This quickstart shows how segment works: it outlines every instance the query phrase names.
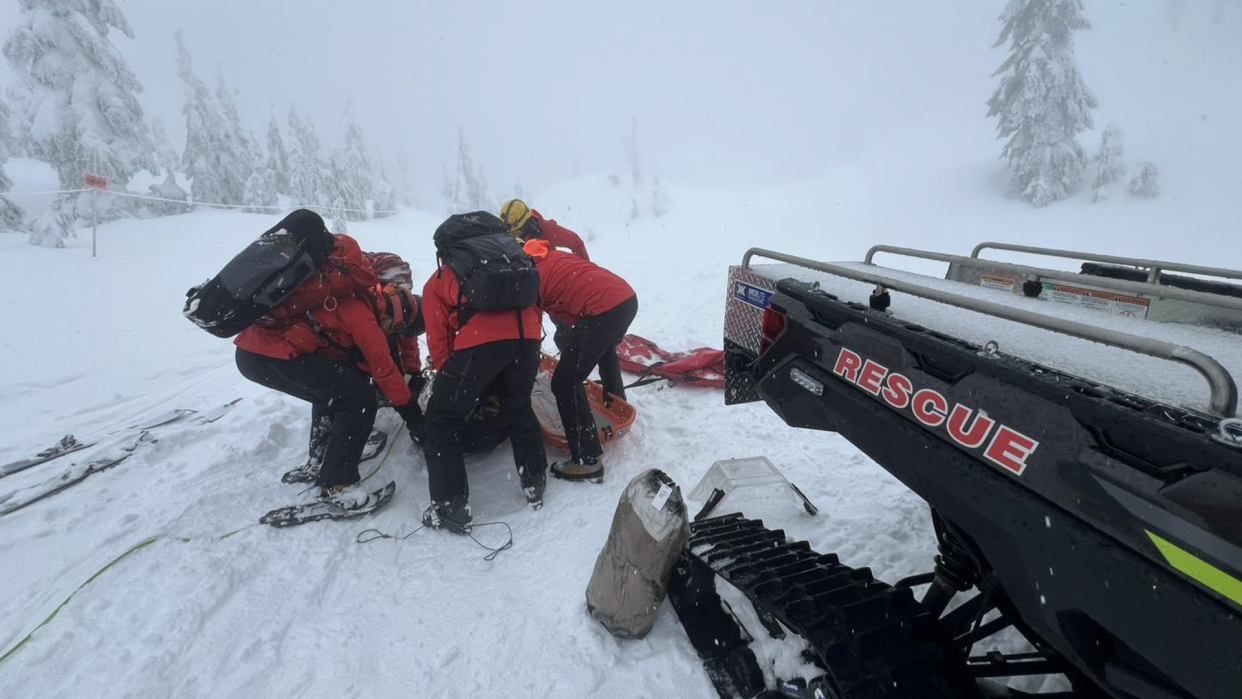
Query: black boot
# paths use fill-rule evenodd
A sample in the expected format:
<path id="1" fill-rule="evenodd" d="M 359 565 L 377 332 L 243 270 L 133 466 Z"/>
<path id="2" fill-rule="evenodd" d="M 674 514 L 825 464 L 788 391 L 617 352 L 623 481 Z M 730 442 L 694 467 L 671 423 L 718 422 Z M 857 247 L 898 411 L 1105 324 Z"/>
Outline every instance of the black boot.
<path id="1" fill-rule="evenodd" d="M 544 492 L 546 487 L 546 471 L 542 471 L 536 475 L 529 477 L 523 476 L 521 480 L 524 494 L 529 505 L 535 510 L 541 509 L 543 505 Z"/>
<path id="2" fill-rule="evenodd" d="M 473 519 L 469 504 L 465 497 L 459 497 L 447 502 L 434 502 L 423 512 L 422 521 L 425 526 L 435 529 L 445 529 L 457 534 L 467 534 L 471 531 Z"/>

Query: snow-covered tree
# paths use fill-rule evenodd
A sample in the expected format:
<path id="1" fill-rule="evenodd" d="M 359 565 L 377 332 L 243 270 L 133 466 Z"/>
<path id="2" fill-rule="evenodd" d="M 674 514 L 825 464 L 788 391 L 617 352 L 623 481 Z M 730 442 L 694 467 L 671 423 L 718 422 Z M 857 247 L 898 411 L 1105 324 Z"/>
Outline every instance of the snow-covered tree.
<path id="1" fill-rule="evenodd" d="M 1007 159 L 1012 172 L 1011 191 L 1038 208 L 1066 198 L 1080 181 L 1085 163 L 1084 151 L 1075 138 L 1077 134 L 1093 126 L 1091 112 L 1098 104 L 1081 80 L 1074 51 L 1072 31 L 1089 28 L 1080 0 L 1010 0 L 1000 17 L 1003 27 L 994 47 L 1010 42 L 1010 54 L 993 75 L 1000 77 L 1000 85 L 988 101 L 988 117 L 998 117 L 998 137 L 1007 140 L 1000 157 Z"/>
<path id="2" fill-rule="evenodd" d="M 373 203 L 373 213 L 376 218 L 384 218 L 392 215 L 392 212 L 397 210 L 397 196 L 396 189 L 389 183 L 382 169 L 377 174 L 375 180 L 375 191 Z"/>
<path id="3" fill-rule="evenodd" d="M 652 195 L 651 208 L 653 217 L 659 218 L 666 214 L 668 209 L 668 199 L 663 189 L 658 177 L 654 179 L 654 187 Z"/>
<path id="4" fill-rule="evenodd" d="M 1157 198 L 1161 194 L 1158 182 L 1159 170 L 1152 162 L 1141 162 L 1128 185 L 1128 191 L 1136 196 L 1151 199 Z"/>
<path id="5" fill-rule="evenodd" d="M 59 248 L 66 247 L 68 239 L 77 237 L 74 226 L 77 195 L 61 195 L 40 216 L 36 218 L 31 227 L 30 244 Z"/>
<path id="6" fill-rule="evenodd" d="M 397 156 L 397 165 L 401 179 L 401 191 L 400 198 L 402 203 L 406 206 L 411 207 L 415 205 L 414 184 L 413 184 L 411 164 L 404 144 L 399 149 Z"/>
<path id="7" fill-rule="evenodd" d="M 304 119 L 299 116 L 295 108 L 291 108 L 289 115 L 289 125 L 290 195 L 297 205 L 314 208 L 321 213 L 329 208 L 328 203 L 336 200 L 337 196 L 329 163 L 325 160 L 315 126 L 309 117 Z"/>
<path id="8" fill-rule="evenodd" d="M 228 87 L 221 71 L 217 70 L 216 100 L 224 121 L 224 130 L 223 147 L 228 150 L 230 162 L 241 163 L 241 172 L 247 175 L 260 155 L 258 145 L 245 129 L 236 105 L 235 92 Z"/>
<path id="9" fill-rule="evenodd" d="M 169 169 L 162 183 L 150 185 L 148 192 L 151 196 L 165 199 L 170 201 L 144 201 L 144 205 L 151 216 L 166 216 L 187 213 L 193 208 L 188 204 L 189 194 L 178 184 L 174 171 Z"/>
<path id="10" fill-rule="evenodd" d="M 256 168 L 247 179 L 245 193 L 245 199 L 246 211 L 253 213 L 274 213 L 278 202 L 277 193 L 275 189 L 275 178 L 265 166 Z"/>
<path id="11" fill-rule="evenodd" d="M 274 113 L 270 117 L 267 138 L 267 168 L 275 178 L 274 187 L 278 193 L 289 194 L 290 165 L 289 156 Z"/>
<path id="12" fill-rule="evenodd" d="M 249 160 L 243 158 L 231 132 L 229 121 L 206 86 L 194 73 L 192 61 L 181 30 L 175 34 L 178 53 L 179 75 L 185 85 L 186 101 L 183 110 L 186 120 L 186 143 L 181 162 L 181 169 L 190 181 L 191 193 L 195 201 L 224 204 L 240 204 L 244 201 L 246 179 L 249 173 Z"/>
<path id="13" fill-rule="evenodd" d="M 334 201 L 332 208 L 333 214 L 332 233 L 348 233 L 347 218 L 344 211 L 345 205 L 344 201 L 339 198 Z"/>
<path id="14" fill-rule="evenodd" d="M 441 163 L 442 186 L 441 193 L 445 201 L 446 206 L 448 213 L 456 213 L 466 211 L 466 208 L 459 195 L 460 193 L 459 181 L 450 175 L 446 167 Z"/>
<path id="15" fill-rule="evenodd" d="M 0 99 L 0 195 L 12 189 L 12 183 L 5 171 L 4 166 L 10 153 L 10 144 L 8 124 L 10 114 L 5 102 Z M 0 232 L 16 232 L 24 229 L 24 211 L 14 202 L 8 198 L 0 196 Z"/>
<path id="16" fill-rule="evenodd" d="M 368 202 L 374 199 L 376 184 L 374 180 L 372 163 L 366 148 L 362 132 L 353 115 L 352 102 L 347 101 L 345 111 L 347 125 L 343 149 L 337 153 L 334 159 L 334 178 L 340 198 L 344 201 L 348 220 L 365 220 Z"/>
<path id="17" fill-rule="evenodd" d="M 493 208 L 486 178 L 481 165 L 475 166 L 470 149 L 463 132 L 459 127 L 458 132 L 459 139 L 457 178 L 455 186 L 455 199 L 458 206 L 453 212 L 484 210 L 489 210 Z"/>
<path id="18" fill-rule="evenodd" d="M 1114 125 L 1110 124 L 1102 133 L 1099 149 L 1093 160 L 1096 167 L 1096 174 L 1092 186 L 1092 201 L 1098 202 L 1108 198 L 1101 190 L 1121 178 L 1124 170 L 1123 158 L 1124 152 L 1123 140 L 1119 129 Z"/>
<path id="19" fill-rule="evenodd" d="M 112 29 L 131 39 L 135 35 L 114 0 L 20 0 L 20 14 L 5 43 L 4 52 L 23 95 L 20 99 L 24 151 L 50 164 L 56 170 L 62 189 L 80 188 L 83 174 L 89 171 L 107 177 L 116 188 L 124 188 L 139 169 L 158 172 L 151 135 L 137 97 L 143 87 L 109 38 Z M 111 197 L 100 202 L 104 219 L 115 216 L 127 207 L 126 201 Z M 42 234 L 31 238 L 55 246 L 64 242 Z M 61 210 L 65 216 L 72 216 L 72 210 Z M 45 233 L 56 227 L 43 226 Z"/>
<path id="20" fill-rule="evenodd" d="M 180 163 L 180 158 L 168 138 L 163 120 L 157 117 L 153 120 L 152 129 L 153 144 L 155 149 L 156 162 L 162 171 L 169 172 L 176 170 Z"/>
<path id="21" fill-rule="evenodd" d="M 642 177 L 640 154 L 638 140 L 638 130 L 637 115 L 633 114 L 631 120 L 631 128 L 629 133 L 623 140 L 623 146 L 626 163 L 630 170 L 632 185 L 634 189 L 638 187 Z"/>

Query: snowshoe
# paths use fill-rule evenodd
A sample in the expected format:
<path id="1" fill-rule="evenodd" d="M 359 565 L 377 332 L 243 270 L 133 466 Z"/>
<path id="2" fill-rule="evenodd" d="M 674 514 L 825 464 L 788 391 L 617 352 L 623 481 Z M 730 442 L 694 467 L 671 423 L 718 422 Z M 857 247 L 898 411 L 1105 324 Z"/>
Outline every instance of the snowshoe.
<path id="1" fill-rule="evenodd" d="M 589 481 L 595 483 L 601 483 L 604 479 L 604 467 L 601 459 L 593 457 L 576 460 L 569 460 L 553 463 L 550 467 L 553 476 L 568 481 Z"/>
<path id="2" fill-rule="evenodd" d="M 433 529 L 444 529 L 457 534 L 467 534 L 471 531 L 473 520 L 470 507 L 465 497 L 460 497 L 445 503 L 433 502 L 424 512 L 422 516 L 422 523 L 426 526 Z"/>
<path id="3" fill-rule="evenodd" d="M 271 511 L 260 518 L 260 523 L 283 528 L 327 519 L 336 520 L 352 519 L 368 515 L 378 511 L 390 503 L 395 492 L 395 482 L 391 482 L 377 490 L 369 493 L 358 483 L 339 490 L 332 490 L 313 502 L 279 508 Z"/>

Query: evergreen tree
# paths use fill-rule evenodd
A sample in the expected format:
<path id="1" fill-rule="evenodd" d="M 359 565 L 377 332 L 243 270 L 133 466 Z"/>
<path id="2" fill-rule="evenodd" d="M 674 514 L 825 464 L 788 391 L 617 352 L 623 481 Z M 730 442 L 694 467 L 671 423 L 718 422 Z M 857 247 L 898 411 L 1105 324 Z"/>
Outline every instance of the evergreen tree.
<path id="1" fill-rule="evenodd" d="M 375 190 L 372 213 L 377 218 L 384 218 L 392 215 L 397 209 L 397 190 L 389 182 L 382 162 L 380 161 L 374 174 Z"/>
<path id="2" fill-rule="evenodd" d="M 1038 208 L 1068 197 L 1080 180 L 1085 164 L 1085 154 L 1075 138 L 1078 133 L 1093 126 L 1091 112 L 1098 104 L 1080 79 L 1074 49 L 1072 31 L 1089 28 L 1080 0 L 1010 0 L 1000 18 L 1003 28 L 994 48 L 1011 41 L 1010 54 L 993 75 L 1000 77 L 1000 85 L 988 101 L 988 117 L 998 117 L 998 137 L 1007 140 L 1000 157 L 1007 159 L 1012 173 L 1010 191 Z"/>
<path id="3" fill-rule="evenodd" d="M 289 152 L 290 166 L 290 195 L 297 205 L 311 208 L 322 214 L 329 207 L 327 203 L 337 200 L 330 164 L 325 160 L 315 126 L 308 116 L 305 120 L 299 116 L 295 108 L 291 108 L 289 116 L 289 129 L 291 144 Z"/>
<path id="4" fill-rule="evenodd" d="M 345 205 L 344 201 L 339 198 L 334 201 L 332 208 L 333 214 L 332 232 L 340 234 L 348 233 L 347 218 L 344 211 Z"/>
<path id="5" fill-rule="evenodd" d="M 278 203 L 277 196 L 274 186 L 275 182 L 274 178 L 268 176 L 269 172 L 265 166 L 254 170 L 247 180 L 245 192 L 245 211 L 252 213 L 274 213 Z"/>
<path id="6" fill-rule="evenodd" d="M 651 208 L 653 217 L 659 218 L 666 214 L 668 209 L 668 199 L 657 176 L 654 181 L 654 187 L 652 197 Z"/>
<path id="7" fill-rule="evenodd" d="M 115 187 L 123 189 L 139 169 L 158 172 L 151 137 L 137 95 L 143 90 L 139 81 L 108 37 L 113 29 L 132 40 L 134 33 L 114 0 L 21 0 L 19 18 L 4 44 L 4 52 L 20 86 L 24 142 L 24 151 L 53 165 L 63 189 L 79 189 L 84 172 L 105 175 Z M 116 216 L 126 208 L 126 201 L 111 197 L 102 201 L 104 218 Z M 57 226 L 42 226 L 44 233 L 31 238 L 53 246 L 64 244 L 50 234 Z M 74 216 L 65 200 L 60 201 L 62 218 Z"/>
<path id="8" fill-rule="evenodd" d="M 476 167 L 473 162 L 470 148 L 460 127 L 458 131 L 459 140 L 457 182 L 455 189 L 456 200 L 459 207 L 454 213 L 492 209 L 486 178 L 480 165 Z"/>
<path id="9" fill-rule="evenodd" d="M 191 193 L 194 201 L 224 204 L 241 204 L 244 200 L 247 169 L 245 160 L 239 161 L 238 148 L 233 141 L 228 120 L 203 82 L 194 73 L 191 58 L 179 28 L 175 34 L 178 51 L 179 75 L 185 85 L 186 101 L 182 111 L 186 118 L 186 144 L 181 163 L 181 170 L 191 182 Z"/>
<path id="10" fill-rule="evenodd" d="M 373 167 L 367 151 L 361 129 L 353 117 L 352 102 L 347 101 L 345 111 L 347 125 L 343 149 L 338 153 L 336 169 L 338 193 L 345 204 L 346 216 L 349 220 L 365 220 L 368 202 L 374 199 L 376 186 L 373 174 Z"/>
<path id="11" fill-rule="evenodd" d="M 275 178 L 274 187 L 278 193 L 289 194 L 289 175 L 290 167 L 289 156 L 274 113 L 270 116 L 267 138 L 267 168 Z"/>
<path id="12" fill-rule="evenodd" d="M 1098 202 L 1107 198 L 1102 189 L 1121 178 L 1124 169 L 1123 158 L 1124 149 L 1121 134 L 1115 125 L 1110 125 L 1102 132 L 1099 150 L 1094 159 L 1096 167 L 1096 175 L 1092 185 L 1092 202 Z"/>
<path id="13" fill-rule="evenodd" d="M 0 99 L 0 195 L 11 190 L 12 184 L 4 169 L 10 150 L 8 122 L 10 115 L 6 103 Z M 4 196 L 0 196 L 0 232 L 16 232 L 24 229 L 24 211 L 15 203 Z"/>
<path id="14" fill-rule="evenodd" d="M 415 205 L 414 187 L 411 171 L 411 164 L 404 144 L 399 149 L 397 156 L 397 165 L 401 179 L 401 201 L 405 206 L 412 207 Z"/>
<path id="15" fill-rule="evenodd" d="M 157 165 L 164 171 L 171 173 L 179 166 L 180 158 L 168 139 L 162 119 L 157 117 L 153 120 L 152 129 L 153 143 Z"/>
<path id="16" fill-rule="evenodd" d="M 234 98 L 235 92 L 228 88 L 222 73 L 218 69 L 217 76 L 216 98 L 223 120 L 222 147 L 226 149 L 228 163 L 233 166 L 233 171 L 239 178 L 246 178 L 260 155 L 258 144 L 247 133 L 242 123 Z"/>
<path id="17" fill-rule="evenodd" d="M 1157 198 L 1160 194 L 1160 190 L 1158 182 L 1159 170 L 1153 163 L 1145 161 L 1139 164 L 1135 174 L 1128 184 L 1128 191 L 1135 196 L 1151 199 Z"/>
<path id="18" fill-rule="evenodd" d="M 442 182 L 441 194 L 445 201 L 448 213 L 458 213 L 466 210 L 461 200 L 460 193 L 460 186 L 459 178 L 454 178 L 450 176 L 446 167 L 441 162 Z"/>
<path id="19" fill-rule="evenodd" d="M 69 238 L 77 238 L 74 223 L 76 219 L 75 211 L 77 195 L 61 195 L 40 216 L 35 219 L 31 228 L 30 240 L 31 244 L 57 248 L 64 248 Z"/>

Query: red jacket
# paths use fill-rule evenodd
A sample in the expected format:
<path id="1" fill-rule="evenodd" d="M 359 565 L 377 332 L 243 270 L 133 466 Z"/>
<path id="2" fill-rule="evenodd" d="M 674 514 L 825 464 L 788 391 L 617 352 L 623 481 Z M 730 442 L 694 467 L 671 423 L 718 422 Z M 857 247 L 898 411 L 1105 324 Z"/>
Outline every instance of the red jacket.
<path id="1" fill-rule="evenodd" d="M 542 232 L 542 239 L 547 240 L 553 248 L 563 248 L 568 249 L 575 255 L 589 262 L 590 259 L 582 239 L 576 233 L 571 230 L 559 225 L 555 220 L 544 218 L 537 210 L 531 209 L 531 216 L 537 220 Z"/>
<path id="2" fill-rule="evenodd" d="M 318 333 L 307 319 L 265 320 L 251 326 L 236 337 L 235 344 L 242 349 L 275 359 L 289 360 L 301 355 L 321 354 L 340 362 L 349 361 L 349 349 L 357 347 L 365 360 L 358 365 L 370 374 L 388 399 L 396 406 L 406 405 L 413 398 L 404 380 L 402 369 L 394 362 L 386 336 L 380 328 L 374 312 L 368 303 L 351 296 L 327 307 L 321 305 L 310 313 L 319 328 Z M 409 340 L 402 344 L 402 363 L 409 369 L 406 353 Z M 413 339 L 413 362 L 417 364 L 417 341 Z"/>
<path id="3" fill-rule="evenodd" d="M 528 241 L 524 249 L 535 260 L 540 276 L 540 307 L 556 320 L 573 326 L 584 318 L 599 315 L 615 308 L 622 303 L 636 296 L 635 292 L 622 278 L 595 264 L 566 253 L 549 248 L 550 241 Z"/>
<path id="4" fill-rule="evenodd" d="M 423 313 L 432 368 L 439 370 L 456 351 L 504 340 L 542 339 L 542 313 L 536 305 L 520 310 L 476 311 L 463 326 L 460 322 L 457 309 L 460 288 L 455 274 L 446 266 L 441 266 L 427 281 L 423 290 Z"/>
<path id="5" fill-rule="evenodd" d="M 374 287 L 379 282 L 369 261 L 356 241 L 348 235 L 334 234 L 336 242 L 329 258 L 316 275 L 302 284 L 289 297 L 269 314 L 276 319 L 294 318 L 299 319 L 308 311 L 328 303 L 329 298 L 339 299 L 353 296 L 362 290 Z"/>

